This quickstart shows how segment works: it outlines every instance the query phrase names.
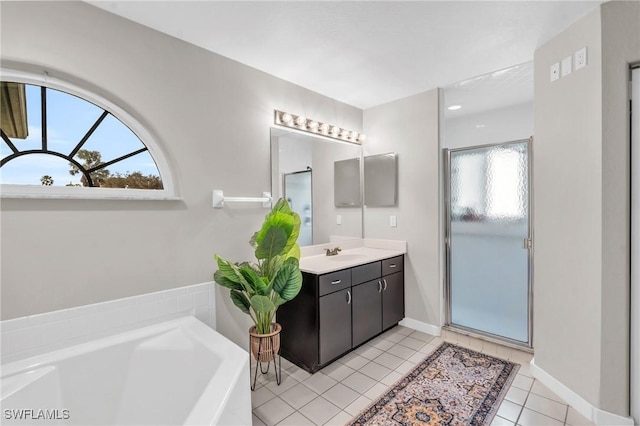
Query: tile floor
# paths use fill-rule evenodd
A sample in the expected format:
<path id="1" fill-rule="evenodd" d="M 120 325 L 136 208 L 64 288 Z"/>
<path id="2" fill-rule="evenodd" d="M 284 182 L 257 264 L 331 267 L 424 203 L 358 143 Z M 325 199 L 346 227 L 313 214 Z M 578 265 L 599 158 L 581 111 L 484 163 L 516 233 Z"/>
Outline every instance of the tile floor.
<path id="1" fill-rule="evenodd" d="M 401 326 L 397 326 L 312 375 L 282 358 L 282 383 L 277 385 L 272 371 L 266 375 L 259 375 L 256 389 L 252 394 L 253 426 L 291 425 L 295 426 L 316 425 L 344 425 L 376 398 L 422 360 L 445 340 L 463 346 L 521 364 L 518 374 L 500 407 L 492 425 L 550 426 L 559 425 L 593 425 L 530 375 L 529 364 L 532 355 L 523 352 L 455 333 L 445 331 L 442 337 L 435 337 Z"/>

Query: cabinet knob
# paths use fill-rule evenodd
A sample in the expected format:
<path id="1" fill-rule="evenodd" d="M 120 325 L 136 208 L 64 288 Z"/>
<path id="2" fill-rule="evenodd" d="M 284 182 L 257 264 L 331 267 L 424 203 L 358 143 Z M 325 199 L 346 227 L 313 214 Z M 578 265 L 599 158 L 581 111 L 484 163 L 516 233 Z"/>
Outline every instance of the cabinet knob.
<path id="1" fill-rule="evenodd" d="M 386 291 L 387 287 L 387 284 L 386 279 L 383 279 L 384 287 L 383 286 L 383 291 Z"/>
<path id="2" fill-rule="evenodd" d="M 347 292 L 347 304 L 351 304 L 351 293 L 349 289 Z"/>
<path id="3" fill-rule="evenodd" d="M 332 286 L 333 285 L 336 285 L 341 283 L 341 279 L 339 279 L 337 280 L 331 281 Z"/>
<path id="4" fill-rule="evenodd" d="M 390 263 L 389 268 L 395 268 L 398 266 L 395 264 L 391 264 Z"/>
<path id="5" fill-rule="evenodd" d="M 378 284 L 378 292 L 381 293 L 382 291 L 382 283 L 379 279 Z"/>

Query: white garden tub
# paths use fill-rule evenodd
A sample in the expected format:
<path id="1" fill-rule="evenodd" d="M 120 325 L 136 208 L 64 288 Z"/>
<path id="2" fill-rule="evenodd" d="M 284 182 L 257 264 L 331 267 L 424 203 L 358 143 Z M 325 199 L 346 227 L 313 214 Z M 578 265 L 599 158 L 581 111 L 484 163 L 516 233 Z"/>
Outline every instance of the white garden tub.
<path id="1" fill-rule="evenodd" d="M 122 425 L 155 425 L 178 424 L 201 425 L 251 425 L 251 404 L 249 386 L 249 354 L 212 329 L 193 317 L 184 317 L 55 351 L 2 366 L 1 424 Z"/>

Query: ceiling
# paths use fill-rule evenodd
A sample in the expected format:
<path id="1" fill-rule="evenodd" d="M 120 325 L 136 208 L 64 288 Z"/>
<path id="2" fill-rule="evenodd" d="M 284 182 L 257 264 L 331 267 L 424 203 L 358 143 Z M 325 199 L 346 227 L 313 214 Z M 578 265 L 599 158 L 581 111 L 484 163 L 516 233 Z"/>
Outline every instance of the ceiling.
<path id="1" fill-rule="evenodd" d="M 486 1 L 126 1 L 87 1 L 98 7 L 345 103 L 364 109 L 438 87 L 450 86 L 457 82 L 532 61 L 534 50 L 597 6 L 603 1 L 513 1 Z"/>

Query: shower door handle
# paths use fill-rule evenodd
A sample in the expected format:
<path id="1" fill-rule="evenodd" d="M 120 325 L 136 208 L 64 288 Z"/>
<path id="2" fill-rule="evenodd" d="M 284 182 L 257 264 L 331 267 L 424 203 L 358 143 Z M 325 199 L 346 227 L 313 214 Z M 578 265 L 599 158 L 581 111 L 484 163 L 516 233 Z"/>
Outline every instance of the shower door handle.
<path id="1" fill-rule="evenodd" d="M 524 238 L 523 241 L 523 249 L 527 249 L 527 250 L 532 248 L 532 240 L 529 238 Z"/>

